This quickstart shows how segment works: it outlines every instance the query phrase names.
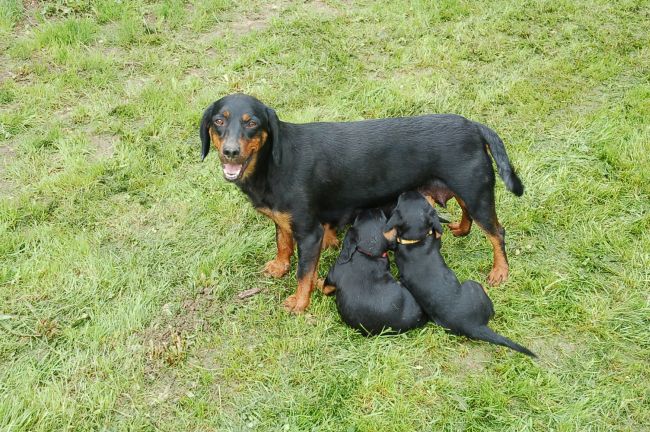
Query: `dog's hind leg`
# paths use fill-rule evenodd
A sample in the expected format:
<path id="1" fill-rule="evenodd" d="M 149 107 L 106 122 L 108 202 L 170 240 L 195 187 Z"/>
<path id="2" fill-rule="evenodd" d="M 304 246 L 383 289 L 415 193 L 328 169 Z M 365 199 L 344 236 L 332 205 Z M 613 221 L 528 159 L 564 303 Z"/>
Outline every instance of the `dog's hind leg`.
<path id="1" fill-rule="evenodd" d="M 488 283 L 493 286 L 501 283 L 507 280 L 509 271 L 508 261 L 505 249 L 505 230 L 499 222 L 496 213 L 493 187 L 488 184 L 480 190 L 475 190 L 472 199 L 464 196 L 464 200 L 469 218 L 473 219 L 477 224 L 485 233 L 492 245 L 494 258 L 492 269 L 488 277 Z"/>
<path id="2" fill-rule="evenodd" d="M 454 196 L 460 207 L 462 211 L 462 216 L 460 222 L 453 222 L 448 224 L 448 226 L 454 236 L 459 237 L 468 235 L 471 229 L 472 223 L 472 219 L 469 215 L 469 213 L 464 202 L 461 198 L 456 195 Z"/>
<path id="3" fill-rule="evenodd" d="M 508 279 L 509 267 L 505 247 L 505 230 L 498 221 L 493 205 L 491 205 L 491 214 L 485 215 L 482 211 L 473 215 L 476 222 L 485 233 L 492 245 L 493 249 L 493 266 L 488 278 L 488 283 L 493 286 L 498 285 Z"/>
<path id="4" fill-rule="evenodd" d="M 337 248 L 339 245 L 339 241 L 337 237 L 336 229 L 332 225 L 328 224 L 323 224 L 324 232 L 323 239 L 322 243 L 321 250 L 324 250 L 328 248 Z"/>

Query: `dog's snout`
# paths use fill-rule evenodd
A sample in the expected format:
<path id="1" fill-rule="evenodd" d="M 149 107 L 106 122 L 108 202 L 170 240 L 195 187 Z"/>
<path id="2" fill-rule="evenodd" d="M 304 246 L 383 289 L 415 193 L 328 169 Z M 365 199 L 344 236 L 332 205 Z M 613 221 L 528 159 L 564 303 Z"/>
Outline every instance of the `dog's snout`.
<path id="1" fill-rule="evenodd" d="M 225 146 L 223 149 L 223 154 L 226 158 L 233 159 L 240 155 L 240 151 L 239 147 L 233 146 Z"/>

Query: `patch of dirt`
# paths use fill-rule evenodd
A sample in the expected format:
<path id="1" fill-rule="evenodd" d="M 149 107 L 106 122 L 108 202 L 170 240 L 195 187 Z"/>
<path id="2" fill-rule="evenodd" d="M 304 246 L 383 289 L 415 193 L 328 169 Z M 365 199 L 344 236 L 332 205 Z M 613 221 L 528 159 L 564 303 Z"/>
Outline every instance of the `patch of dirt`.
<path id="1" fill-rule="evenodd" d="M 198 46 L 208 46 L 212 44 L 214 40 L 223 37 L 224 33 L 224 29 L 222 25 L 216 29 L 212 31 L 202 34 L 196 38 Z M 208 48 L 205 55 L 215 55 L 217 51 L 213 48 Z"/>
<path id="2" fill-rule="evenodd" d="M 124 88 L 128 96 L 134 96 L 140 93 L 147 85 L 154 80 L 150 77 L 135 76 L 129 78 L 124 81 Z"/>
<path id="3" fill-rule="evenodd" d="M 185 359 L 187 355 L 187 351 L 192 342 L 191 338 L 195 333 L 209 331 L 209 325 L 204 318 L 206 311 L 210 309 L 214 301 L 213 290 L 212 286 L 206 286 L 199 291 L 194 298 L 184 300 L 176 313 L 171 310 L 171 305 L 167 304 L 163 306 L 162 311 L 163 319 L 146 329 L 143 335 L 144 343 L 148 351 L 149 360 L 153 362 L 161 360 L 169 365 L 173 365 Z"/>
<path id="4" fill-rule="evenodd" d="M 335 8 L 329 5 L 325 2 L 321 0 L 317 0 L 306 3 L 306 6 L 324 15 L 330 16 L 334 16 L 339 15 L 339 11 Z"/>
<path id="5" fill-rule="evenodd" d="M 491 352 L 480 346 L 472 346 L 468 348 L 467 353 L 458 358 L 456 362 L 460 372 L 463 373 L 479 374 L 485 372 L 487 366 L 493 358 Z"/>
<path id="6" fill-rule="evenodd" d="M 259 15 L 251 17 L 245 18 L 239 21 L 232 23 L 232 29 L 235 35 L 242 36 L 250 32 L 255 31 L 263 30 L 267 28 L 270 22 L 271 16 L 267 15 Z"/>
<path id="7" fill-rule="evenodd" d="M 185 70 L 185 79 L 195 78 L 202 79 L 206 79 L 208 75 L 207 76 L 207 72 L 204 68 L 198 67 L 192 67 Z"/>
<path id="8" fill-rule="evenodd" d="M 541 363 L 550 366 L 556 366 L 565 362 L 567 359 L 576 355 L 579 349 L 579 344 L 574 341 L 569 341 L 564 335 L 553 335 L 542 339 L 538 339 L 532 342 L 529 347 L 533 352 L 537 354 Z"/>
<path id="9" fill-rule="evenodd" d="M 97 160 L 106 159 L 112 157 L 115 151 L 115 149 L 119 141 L 119 137 L 114 135 L 104 134 L 102 135 L 91 135 L 90 140 L 94 150 L 94 152 L 92 155 L 93 160 Z"/>
<path id="10" fill-rule="evenodd" d="M 15 150 L 12 144 L 6 143 L 0 145 L 0 195 L 13 196 L 13 192 L 15 191 L 15 185 L 8 178 L 6 167 L 15 159 Z"/>

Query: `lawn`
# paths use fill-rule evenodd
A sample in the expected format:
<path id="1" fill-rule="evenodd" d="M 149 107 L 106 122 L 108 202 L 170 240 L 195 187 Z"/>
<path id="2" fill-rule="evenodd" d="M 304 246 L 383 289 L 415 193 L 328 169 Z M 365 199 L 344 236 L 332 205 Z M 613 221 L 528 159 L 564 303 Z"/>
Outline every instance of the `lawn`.
<path id="1" fill-rule="evenodd" d="M 0 0 L 0 431 L 118 430 L 399 431 L 442 430 L 647 431 L 650 420 L 650 6 L 646 0 L 606 1 L 355 1 L 333 0 L 293 1 L 60 0 L 48 2 Z M 497 211 L 506 229 L 512 274 L 506 284 L 489 290 L 497 312 L 492 327 L 538 353 L 536 362 L 504 348 L 451 336 L 433 324 L 401 336 L 364 339 L 342 325 L 332 299 L 315 292 L 308 313 L 296 317 L 283 312 L 282 301 L 296 286 L 295 261 L 290 275 L 277 281 L 263 277 L 260 267 L 275 255 L 274 228 L 221 173 L 214 153 L 201 163 L 198 124 L 203 108 L 223 95 L 240 91 L 254 95 L 275 109 L 282 120 L 294 122 L 343 120 L 451 112 L 485 123 L 500 134 L 527 190 L 519 199 L 497 182 Z M 485 281 L 493 260 L 489 243 L 477 228 L 466 239 L 443 235 L 443 254 L 460 279 Z M 321 277 L 337 255 L 328 250 L 321 261 Z M 259 294 L 240 300 L 238 292 L 261 287 Z M 459 217 L 459 207 L 450 204 L 449 215 Z"/>

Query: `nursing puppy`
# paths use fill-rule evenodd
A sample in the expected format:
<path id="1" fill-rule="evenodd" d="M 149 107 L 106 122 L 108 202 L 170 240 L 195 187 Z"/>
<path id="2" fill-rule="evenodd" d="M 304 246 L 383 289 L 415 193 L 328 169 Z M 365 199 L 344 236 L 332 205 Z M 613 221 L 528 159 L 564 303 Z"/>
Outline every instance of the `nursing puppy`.
<path id="1" fill-rule="evenodd" d="M 341 252 L 335 264 L 329 272 L 323 286 L 323 292 L 327 294 L 335 291 L 337 308 L 341 317 L 346 324 L 366 335 L 375 335 L 386 331 L 399 333 L 423 325 L 428 321 L 426 316 L 411 294 L 391 275 L 386 251 L 389 244 L 383 233 L 386 222 L 386 218 L 381 210 L 374 209 L 361 212 L 345 236 Z"/>
<path id="2" fill-rule="evenodd" d="M 455 334 L 477 339 L 504 346 L 533 357 L 537 356 L 526 348 L 495 332 L 487 326 L 488 322 L 494 315 L 493 304 L 481 285 L 474 281 L 466 281 L 460 284 L 453 271 L 449 269 L 440 253 L 442 228 L 436 212 L 420 193 L 412 191 L 401 194 L 386 227 L 385 237 L 390 241 L 396 241 L 396 263 L 400 273 L 400 279 L 426 313 L 430 319 Z"/>

